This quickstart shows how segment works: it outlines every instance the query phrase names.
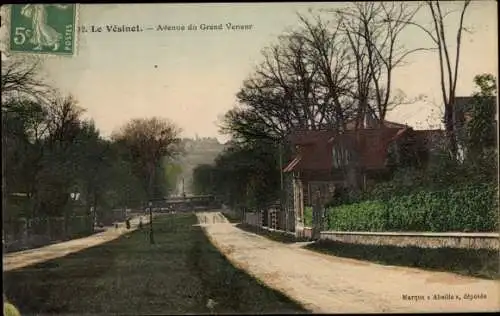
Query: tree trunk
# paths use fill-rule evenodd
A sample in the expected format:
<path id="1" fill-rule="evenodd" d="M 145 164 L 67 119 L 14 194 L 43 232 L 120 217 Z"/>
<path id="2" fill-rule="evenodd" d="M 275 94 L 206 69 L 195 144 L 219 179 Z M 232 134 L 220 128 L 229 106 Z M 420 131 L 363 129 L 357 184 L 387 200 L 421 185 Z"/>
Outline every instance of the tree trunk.
<path id="1" fill-rule="evenodd" d="M 454 159 L 458 158 L 457 157 L 458 150 L 457 141 L 455 133 L 454 115 L 454 108 L 452 104 L 447 104 L 449 105 L 445 105 L 445 110 L 444 119 L 445 127 L 448 143 L 448 147 Z"/>
<path id="2" fill-rule="evenodd" d="M 6 223 L 7 211 L 7 207 L 8 205 L 7 200 L 8 196 L 7 191 L 7 184 L 5 172 L 6 170 L 6 159 L 5 155 L 6 151 L 6 133 L 4 129 L 4 121 L 2 118 L 2 162 L 1 160 L 2 168 L 2 217 L 3 223 Z M 7 243 L 7 235 L 4 228 L 2 228 L 2 233 L 3 241 Z"/>
<path id="3" fill-rule="evenodd" d="M 149 168 L 150 170 L 149 174 L 148 195 L 149 201 L 151 201 L 153 197 L 153 189 L 155 174 L 155 170 L 154 166 Z M 152 205 L 148 205 L 149 207 L 150 232 L 149 233 L 150 244 L 154 244 L 155 242 L 154 238 L 153 223 Z"/>

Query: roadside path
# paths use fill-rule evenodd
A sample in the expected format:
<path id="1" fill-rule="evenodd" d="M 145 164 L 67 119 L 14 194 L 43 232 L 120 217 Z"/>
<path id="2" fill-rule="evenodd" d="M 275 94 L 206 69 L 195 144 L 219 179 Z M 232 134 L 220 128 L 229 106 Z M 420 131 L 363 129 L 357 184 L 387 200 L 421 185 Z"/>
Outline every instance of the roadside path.
<path id="1" fill-rule="evenodd" d="M 136 217 L 131 220 L 131 229 L 126 230 L 124 222 L 119 223 L 119 228 L 107 227 L 105 231 L 86 237 L 50 245 L 38 248 L 5 254 L 3 257 L 3 271 L 8 271 L 25 267 L 64 256 L 76 252 L 111 241 L 121 236 L 126 233 L 138 229 L 138 226 L 140 217 Z M 149 223 L 149 216 L 143 216 L 143 224 Z"/>
<path id="2" fill-rule="evenodd" d="M 200 224 L 211 241 L 232 263 L 269 286 L 286 294 L 300 303 L 313 312 L 318 313 L 446 312 L 487 311 L 500 311 L 500 280 L 486 280 L 462 276 L 450 273 L 426 271 L 421 269 L 381 265 L 369 262 L 326 255 L 301 248 L 300 243 L 285 244 L 269 240 L 261 236 L 243 231 L 226 221 L 220 220 L 221 213 L 197 213 Z M 481 297 L 474 300 L 467 299 L 465 294 L 477 295 Z M 443 299 L 433 300 L 433 295 L 439 295 Z"/>

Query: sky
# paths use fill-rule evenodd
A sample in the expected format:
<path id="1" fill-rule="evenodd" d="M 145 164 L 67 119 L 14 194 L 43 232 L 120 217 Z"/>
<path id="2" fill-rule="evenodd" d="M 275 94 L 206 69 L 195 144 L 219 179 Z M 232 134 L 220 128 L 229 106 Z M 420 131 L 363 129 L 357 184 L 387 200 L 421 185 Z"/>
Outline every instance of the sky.
<path id="1" fill-rule="evenodd" d="M 103 134 L 108 135 L 132 118 L 158 116 L 170 119 L 183 129 L 183 136 L 215 137 L 224 142 L 228 138 L 218 134 L 218 118 L 237 104 L 236 95 L 244 81 L 262 60 L 262 49 L 272 43 L 287 29 L 298 25 L 297 13 L 307 13 L 308 8 L 338 8 L 349 4 L 338 3 L 258 3 L 236 4 L 97 4 L 79 5 L 79 25 L 91 26 L 122 25 L 139 26 L 221 24 L 253 25 L 250 30 L 230 31 L 148 31 L 137 33 L 79 33 L 77 55 L 70 57 L 45 57 L 44 72 L 48 82 L 65 93 L 71 93 L 78 99 L 81 106 L 87 109 L 86 115 L 93 118 Z M 387 115 L 387 119 L 421 128 L 432 127 L 439 123 L 440 103 L 439 68 L 437 54 L 430 52 L 413 54 L 407 64 L 394 72 L 394 89 L 401 89 L 410 100 L 421 94 L 428 96 L 426 100 L 397 107 Z M 495 1 L 473 1 L 465 17 L 465 26 L 472 30 L 472 34 L 465 33 L 462 46 L 457 95 L 470 95 L 474 90 L 472 79 L 478 73 L 492 73 L 497 75 L 498 63 L 497 5 Z M 429 47 L 431 43 L 423 32 L 409 26 L 402 34 L 402 43 L 408 47 Z M 450 47 L 455 47 L 457 14 L 448 17 Z M 419 23 L 430 23 L 428 12 L 424 10 L 416 17 Z M 443 7 L 459 9 L 461 1 L 441 3 Z"/>

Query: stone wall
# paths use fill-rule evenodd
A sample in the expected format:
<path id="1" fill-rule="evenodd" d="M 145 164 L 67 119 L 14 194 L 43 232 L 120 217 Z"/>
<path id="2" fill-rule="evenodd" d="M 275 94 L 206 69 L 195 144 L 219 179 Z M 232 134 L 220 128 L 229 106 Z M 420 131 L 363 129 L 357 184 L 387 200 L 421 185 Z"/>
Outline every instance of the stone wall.
<path id="1" fill-rule="evenodd" d="M 329 240 L 347 243 L 373 245 L 412 246 L 423 248 L 441 248 L 476 249 L 487 249 L 496 250 L 500 249 L 500 234 L 496 233 L 441 233 L 417 232 L 413 233 L 399 232 L 351 232 L 323 231 L 320 238 L 323 240 Z"/>
<path id="2" fill-rule="evenodd" d="M 421 248 L 443 248 L 466 249 L 479 249 L 500 250 L 500 234 L 496 233 L 444 233 L 416 232 L 412 233 L 404 232 L 353 232 L 321 231 L 320 240 L 329 240 L 354 244 L 379 245 L 388 245 L 405 247 L 406 246 L 413 246 Z M 254 226 L 261 226 L 262 220 L 260 211 L 254 213 L 245 213 L 245 223 Z M 295 232 L 296 238 L 312 238 L 312 229 L 309 227 L 297 227 Z M 283 229 L 262 228 L 273 231 L 286 233 Z"/>

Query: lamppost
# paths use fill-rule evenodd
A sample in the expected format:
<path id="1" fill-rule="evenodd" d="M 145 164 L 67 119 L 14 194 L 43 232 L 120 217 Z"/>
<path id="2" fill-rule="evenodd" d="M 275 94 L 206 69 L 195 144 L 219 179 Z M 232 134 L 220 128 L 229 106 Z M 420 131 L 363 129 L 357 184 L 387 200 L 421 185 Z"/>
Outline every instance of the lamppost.
<path id="1" fill-rule="evenodd" d="M 2 160 L 1 162 L 2 166 L 2 219 L 4 224 L 6 219 L 5 213 L 7 215 L 7 204 L 8 206 L 7 199 L 8 198 L 7 191 L 7 184 L 5 172 L 6 170 L 6 147 L 7 149 L 6 143 L 7 139 L 6 134 L 6 118 L 3 116 L 8 114 L 8 109 L 2 106 L 1 111 L 2 109 L 2 152 L 1 156 Z M 4 228 L 2 228 L 2 238 L 3 242 L 7 242 L 6 233 Z M 3 51 L 2 54 L 3 57 Z"/>
<path id="2" fill-rule="evenodd" d="M 150 201 L 148 202 L 149 212 L 149 225 L 150 229 L 149 234 L 150 244 L 154 244 L 155 242 L 154 243 L 153 226 L 153 222 L 152 207 L 153 203 Z"/>
<path id="3" fill-rule="evenodd" d="M 91 206 L 89 211 L 90 215 L 89 213 L 91 224 L 90 222 L 91 233 L 94 233 L 95 228 L 96 224 L 96 214 L 95 207 L 93 206 Z"/>

